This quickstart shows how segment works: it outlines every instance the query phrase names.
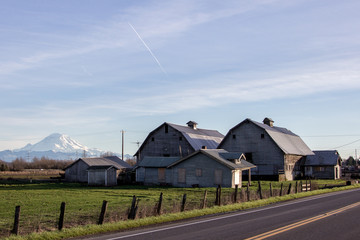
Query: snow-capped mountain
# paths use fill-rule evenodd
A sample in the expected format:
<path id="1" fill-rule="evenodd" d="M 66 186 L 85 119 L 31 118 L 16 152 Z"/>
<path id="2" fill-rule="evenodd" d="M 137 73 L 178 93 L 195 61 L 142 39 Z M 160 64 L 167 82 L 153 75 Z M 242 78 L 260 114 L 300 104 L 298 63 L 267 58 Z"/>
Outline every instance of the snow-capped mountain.
<path id="1" fill-rule="evenodd" d="M 75 152 L 89 151 L 88 147 L 87 147 L 72 139 L 68 136 L 63 134 L 55 133 L 54 133 L 45 138 L 39 142 L 33 145 L 32 144 L 28 144 L 24 147 L 23 148 L 14 150 L 14 152 L 25 151 L 47 151 L 60 152 L 64 152 L 68 153 Z"/>
<path id="2" fill-rule="evenodd" d="M 22 158 L 27 160 L 31 160 L 36 157 L 37 158 L 46 157 L 50 159 L 61 160 L 75 160 L 79 158 L 84 156 L 89 157 L 98 157 L 107 152 L 98 149 L 92 148 L 91 149 L 70 138 L 69 136 L 63 134 L 55 133 L 45 138 L 39 142 L 35 144 L 28 144 L 24 147 L 19 149 L 11 150 L 0 151 L 0 159 L 4 161 L 12 161 L 18 158 Z M 131 155 L 125 155 L 124 158 L 129 158 Z M 120 154 L 116 154 L 114 155 L 121 156 Z"/>

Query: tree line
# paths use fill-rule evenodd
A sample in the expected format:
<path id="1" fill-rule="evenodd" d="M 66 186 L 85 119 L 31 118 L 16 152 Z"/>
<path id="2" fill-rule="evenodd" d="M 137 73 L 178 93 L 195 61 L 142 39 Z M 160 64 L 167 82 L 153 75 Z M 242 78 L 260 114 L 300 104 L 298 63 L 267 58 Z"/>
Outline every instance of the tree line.
<path id="1" fill-rule="evenodd" d="M 56 160 L 50 159 L 46 157 L 43 157 L 39 158 L 35 157 L 29 162 L 22 158 L 17 158 L 11 162 L 5 162 L 1 160 L 0 161 L 0 171 L 21 171 L 27 169 L 63 169 L 67 166 L 73 162 L 73 160 Z"/>

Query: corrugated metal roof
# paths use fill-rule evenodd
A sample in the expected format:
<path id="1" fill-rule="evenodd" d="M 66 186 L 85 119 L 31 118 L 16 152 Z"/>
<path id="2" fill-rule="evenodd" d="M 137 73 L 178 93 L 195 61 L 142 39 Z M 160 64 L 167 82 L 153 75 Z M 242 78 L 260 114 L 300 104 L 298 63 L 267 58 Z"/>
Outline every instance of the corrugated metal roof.
<path id="1" fill-rule="evenodd" d="M 202 149 L 186 157 L 179 160 L 168 166 L 170 167 L 174 166 L 181 162 L 185 161 L 195 155 L 200 154 L 204 154 L 214 159 L 215 160 L 231 169 L 235 169 L 246 170 L 251 168 L 255 168 L 256 166 L 246 161 L 244 155 L 240 153 L 229 152 L 223 149 Z M 231 161 L 235 155 L 236 156 L 242 157 L 240 163 L 236 164 L 235 163 Z"/>
<path id="2" fill-rule="evenodd" d="M 216 149 L 224 137 L 225 136 L 215 130 L 211 130 L 203 129 L 198 128 L 194 129 L 190 127 L 177 125 L 176 124 L 166 123 L 170 126 L 182 133 L 191 146 L 193 147 L 195 151 L 200 149 L 204 146 L 205 146 L 209 149 Z"/>
<path id="3" fill-rule="evenodd" d="M 335 150 L 325 150 L 321 151 L 313 151 L 315 155 L 310 155 L 306 157 L 305 166 L 322 166 L 320 165 L 327 166 L 331 165 L 333 166 L 337 165 L 340 158 L 340 157 L 337 151 Z"/>
<path id="4" fill-rule="evenodd" d="M 118 157 L 118 161 L 120 162 L 114 161 L 116 159 L 112 157 L 106 157 L 102 158 L 100 157 L 97 157 L 93 158 L 80 158 L 76 161 L 65 168 L 66 169 L 72 166 L 78 162 L 78 161 L 82 161 L 90 167 L 95 166 L 113 166 L 119 169 L 128 168 L 132 168 L 132 167 L 120 159 Z M 113 159 L 115 159 L 114 160 L 110 160 Z"/>
<path id="5" fill-rule="evenodd" d="M 142 167 L 156 167 L 154 168 L 164 167 L 164 168 L 179 160 L 181 158 L 179 157 L 150 157 L 146 156 L 137 166 Z"/>
<path id="6" fill-rule="evenodd" d="M 109 166 L 91 166 L 86 170 L 100 170 L 98 169 L 103 170 L 101 169 L 105 170 L 109 169 L 113 167 L 113 168 L 118 169 L 118 168 L 112 165 L 111 166 L 107 165 Z"/>
<path id="7" fill-rule="evenodd" d="M 312 155 L 314 154 L 311 150 L 303 141 L 300 137 L 289 130 L 285 128 L 275 127 L 271 127 L 265 124 L 254 121 L 250 119 L 247 119 L 256 125 L 264 129 L 270 136 L 279 147 L 285 154 L 291 154 L 304 156 L 308 155 Z"/>

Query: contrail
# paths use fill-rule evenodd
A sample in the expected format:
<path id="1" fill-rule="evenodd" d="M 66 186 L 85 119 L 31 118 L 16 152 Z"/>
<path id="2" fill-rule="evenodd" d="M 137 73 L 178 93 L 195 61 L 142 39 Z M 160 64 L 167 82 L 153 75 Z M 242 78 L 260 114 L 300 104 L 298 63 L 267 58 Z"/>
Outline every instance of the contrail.
<path id="1" fill-rule="evenodd" d="M 159 61 L 151 50 L 144 41 L 139 34 L 135 29 L 130 23 L 128 23 L 129 25 L 134 31 L 137 35 L 138 37 L 150 53 L 157 63 L 161 69 L 165 74 L 167 74 L 166 72 Z"/>

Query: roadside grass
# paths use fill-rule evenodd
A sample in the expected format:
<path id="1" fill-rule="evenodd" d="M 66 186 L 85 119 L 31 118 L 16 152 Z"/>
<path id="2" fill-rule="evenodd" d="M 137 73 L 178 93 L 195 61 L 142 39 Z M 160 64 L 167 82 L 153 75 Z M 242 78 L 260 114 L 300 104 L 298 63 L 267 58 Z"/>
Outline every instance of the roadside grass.
<path id="1" fill-rule="evenodd" d="M 61 231 L 57 231 L 36 233 L 32 233 L 28 235 L 18 236 L 11 236 L 4 239 L 11 240 L 24 240 L 63 239 L 70 238 L 115 231 L 119 231 L 157 224 L 182 220 L 197 217 L 213 214 L 217 214 L 242 210 L 264 206 L 275 203 L 285 201 L 311 196 L 321 194 L 352 189 L 359 188 L 359 184 L 328 189 L 324 189 L 281 196 L 271 197 L 271 198 L 241 203 L 231 204 L 223 206 L 215 206 L 210 208 L 193 210 L 177 213 L 170 213 L 155 217 L 149 217 L 133 220 L 122 221 L 113 223 L 106 223 L 102 225 L 89 224 L 89 225 L 70 228 L 66 228 Z"/>

